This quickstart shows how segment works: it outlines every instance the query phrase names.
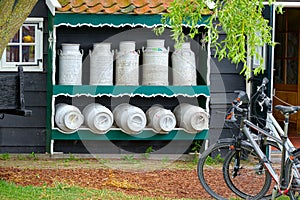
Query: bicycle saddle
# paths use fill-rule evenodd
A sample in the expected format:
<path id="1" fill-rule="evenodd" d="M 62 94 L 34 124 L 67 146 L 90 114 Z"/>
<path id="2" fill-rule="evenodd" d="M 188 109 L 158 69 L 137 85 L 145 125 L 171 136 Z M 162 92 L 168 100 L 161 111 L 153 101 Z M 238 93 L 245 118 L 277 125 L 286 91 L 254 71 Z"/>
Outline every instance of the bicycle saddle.
<path id="1" fill-rule="evenodd" d="M 283 113 L 284 114 L 288 114 L 286 113 L 290 114 L 293 114 L 297 112 L 299 109 L 300 111 L 300 106 L 290 106 L 276 105 L 275 108 L 277 110 Z"/>

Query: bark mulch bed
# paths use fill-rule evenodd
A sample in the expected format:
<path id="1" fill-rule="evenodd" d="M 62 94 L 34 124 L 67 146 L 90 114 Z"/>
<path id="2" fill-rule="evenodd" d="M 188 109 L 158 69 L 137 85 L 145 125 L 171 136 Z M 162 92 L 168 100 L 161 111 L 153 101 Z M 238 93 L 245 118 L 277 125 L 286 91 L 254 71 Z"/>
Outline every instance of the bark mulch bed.
<path id="1" fill-rule="evenodd" d="M 17 164 L 5 165 L 1 159 L 0 162 L 0 179 L 15 183 L 15 184 L 25 186 L 29 185 L 40 186 L 54 186 L 59 183 L 70 185 L 99 189 L 106 188 L 134 195 L 140 195 L 152 197 L 158 197 L 204 199 L 211 199 L 211 198 L 202 187 L 197 176 L 196 167 L 191 169 L 175 169 L 171 168 L 148 170 L 150 169 L 139 169 L 125 170 L 109 168 L 96 168 L 92 167 L 88 168 L 77 166 L 70 167 L 72 168 L 59 166 L 46 168 L 48 166 L 39 167 L 39 163 L 33 167 L 26 167 L 26 165 L 22 165 L 21 167 Z M 222 179 L 222 177 L 211 176 L 216 180 L 216 187 L 219 187 L 219 191 L 224 190 L 224 194 L 229 191 L 226 187 L 221 187 L 218 184 L 218 180 Z"/>

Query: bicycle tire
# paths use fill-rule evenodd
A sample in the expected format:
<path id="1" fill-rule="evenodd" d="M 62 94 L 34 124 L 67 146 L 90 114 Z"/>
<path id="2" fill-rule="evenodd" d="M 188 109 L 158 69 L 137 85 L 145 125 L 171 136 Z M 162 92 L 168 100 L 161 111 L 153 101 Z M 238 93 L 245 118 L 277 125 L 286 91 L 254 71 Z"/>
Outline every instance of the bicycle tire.
<path id="1" fill-rule="evenodd" d="M 230 152 L 230 146 L 234 143 L 234 139 L 229 139 L 227 140 L 221 140 L 216 143 L 212 145 L 206 150 L 202 154 L 198 160 L 197 171 L 198 178 L 202 186 L 208 194 L 214 198 L 214 199 L 223 200 L 230 198 L 239 198 L 239 196 L 232 192 L 227 186 L 223 178 L 223 173 L 222 168 L 225 156 Z M 227 188 L 227 190 L 224 193 L 224 188 Z M 218 188 L 223 188 L 222 192 Z M 244 148 L 244 146 L 241 147 Z"/>
<path id="2" fill-rule="evenodd" d="M 299 175 L 300 173 L 300 149 L 297 149 L 293 154 L 293 160 L 287 159 L 285 171 L 285 179 L 287 183 L 288 184 L 289 184 L 293 168 L 294 166 L 298 173 Z M 291 200 L 298 200 L 300 196 L 300 177 L 296 178 L 294 174 L 293 176 L 294 177 L 293 180 L 291 182 L 291 187 L 289 190 L 287 195 L 289 196 Z"/>
<path id="3" fill-rule="evenodd" d="M 244 199 L 270 199 L 272 195 L 273 186 L 275 185 L 275 182 L 272 182 L 272 178 L 271 176 L 264 167 L 263 163 L 259 159 L 257 154 L 251 146 L 244 146 L 241 151 L 241 160 L 240 168 L 235 176 L 232 175 L 235 159 L 236 151 L 232 150 L 227 155 L 223 167 L 223 173 L 226 184 L 235 194 Z M 265 141 L 265 146 L 275 148 L 279 150 L 277 143 L 270 141 Z"/>

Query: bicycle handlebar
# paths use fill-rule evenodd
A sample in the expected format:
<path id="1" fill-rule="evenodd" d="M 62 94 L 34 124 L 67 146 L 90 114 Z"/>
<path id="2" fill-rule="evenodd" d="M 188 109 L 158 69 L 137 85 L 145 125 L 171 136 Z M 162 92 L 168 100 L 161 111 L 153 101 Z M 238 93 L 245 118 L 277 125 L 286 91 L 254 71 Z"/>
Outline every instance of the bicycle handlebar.
<path id="1" fill-rule="evenodd" d="M 242 105 L 242 99 L 247 96 L 246 92 L 244 91 L 235 91 L 235 93 L 238 93 L 238 97 L 234 99 L 233 103 L 232 101 L 232 106 L 229 113 L 225 116 L 226 121 L 234 122 L 237 120 L 235 116 L 235 110 L 239 111 L 240 112 L 247 112 L 247 110 L 245 109 L 240 108 L 240 105 Z M 260 102 L 257 98 L 258 103 L 261 107 L 262 110 L 263 108 L 263 104 L 269 106 L 271 101 L 270 99 L 264 92 L 266 89 L 266 85 L 269 81 L 267 77 L 263 78 L 262 82 L 260 86 L 258 86 L 256 94 L 257 93 L 259 93 L 259 97 L 261 100 Z"/>
<path id="2" fill-rule="evenodd" d="M 242 106 L 242 98 L 247 94 L 243 91 L 239 91 L 239 95 L 238 96 L 232 103 L 232 107 L 230 111 L 226 116 L 226 118 L 225 116 L 226 121 L 234 122 L 238 120 L 236 118 L 235 115 L 235 110 L 239 110 L 237 111 L 241 112 L 244 110 L 239 107 L 241 104 Z"/>

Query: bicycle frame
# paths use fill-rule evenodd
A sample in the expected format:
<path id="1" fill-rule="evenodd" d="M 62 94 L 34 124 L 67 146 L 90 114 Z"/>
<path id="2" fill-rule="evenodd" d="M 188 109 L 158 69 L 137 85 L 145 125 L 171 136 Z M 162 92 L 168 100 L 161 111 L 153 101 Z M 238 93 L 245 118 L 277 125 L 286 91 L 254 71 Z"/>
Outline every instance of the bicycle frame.
<path id="1" fill-rule="evenodd" d="M 266 104 L 268 107 L 266 122 L 266 128 L 267 128 L 272 131 L 270 132 L 273 133 L 276 138 L 281 139 L 282 135 L 283 136 L 287 137 L 288 127 L 288 123 L 283 127 L 287 130 L 283 130 L 276 119 L 275 118 L 272 113 L 272 103 L 270 99 L 268 97 L 267 100 Z M 287 138 L 286 145 L 286 149 L 291 152 L 295 150 L 296 149 L 289 139 L 290 138 Z M 280 145 L 280 142 L 279 143 Z M 280 146 L 281 148 L 281 145 Z"/>
<path id="2" fill-rule="evenodd" d="M 281 194 L 288 194 L 291 184 L 291 182 L 287 183 L 287 181 L 292 181 L 295 177 L 297 186 L 300 186 L 300 174 L 294 162 L 290 157 L 296 150 L 296 149 L 289 139 L 287 134 L 288 132 L 289 118 L 290 114 L 295 113 L 295 111 L 300 110 L 299 107 L 297 109 L 285 110 L 281 107 L 282 111 L 285 112 L 284 128 L 282 129 L 278 122 L 274 117 L 272 113 L 272 101 L 264 92 L 267 83 L 267 79 L 264 79 L 262 85 L 258 87 L 256 94 L 260 94 L 257 98 L 258 103 L 263 110 L 263 105 L 267 105 L 267 115 L 265 129 L 261 128 L 253 123 L 247 119 L 248 115 L 248 109 L 243 109 L 239 107 L 242 103 L 241 98 L 245 96 L 243 91 L 240 91 L 238 97 L 232 103 L 233 106 L 231 111 L 226 117 L 227 121 L 228 120 L 234 121 L 234 109 L 236 109 L 243 114 L 240 123 L 240 132 L 239 136 L 235 140 L 235 145 L 236 149 L 234 171 L 232 172 L 236 173 L 240 167 L 240 146 L 243 135 L 246 136 L 248 144 L 253 148 L 259 158 L 261 163 L 266 169 L 276 183 L 272 194 L 272 198 L 275 198 L 278 189 Z M 281 152 L 281 163 L 280 174 L 278 174 L 273 167 L 269 157 L 263 151 L 264 149 L 260 145 L 255 137 L 253 137 L 253 131 L 249 129 L 253 129 L 266 138 L 271 139 L 277 143 Z M 290 161 L 292 165 L 292 174 L 290 178 L 286 178 L 289 172 L 284 169 L 288 166 Z M 258 100 L 259 96 L 260 100 Z"/>
<path id="3" fill-rule="evenodd" d="M 282 193 L 286 193 L 287 185 L 286 181 L 283 176 L 285 172 L 284 170 L 286 163 L 287 156 L 296 149 L 295 148 L 290 141 L 287 136 L 288 120 L 286 122 L 285 120 L 284 131 L 280 126 L 272 114 L 268 113 L 267 121 L 267 125 L 272 131 L 267 131 L 257 126 L 248 120 L 247 119 L 243 119 L 241 127 L 242 131 L 249 141 L 263 163 L 267 170 L 269 172 L 273 179 L 280 188 L 279 188 Z M 282 152 L 281 169 L 281 177 L 276 173 L 271 163 L 266 155 L 261 149 L 251 134 L 249 128 L 253 129 L 257 131 L 267 137 L 272 139 L 279 144 Z M 294 168 L 293 172 L 295 177 L 298 178 L 300 177 L 298 170 L 294 170 L 297 168 L 292 167 Z M 287 114 L 286 118 L 290 117 Z"/>

